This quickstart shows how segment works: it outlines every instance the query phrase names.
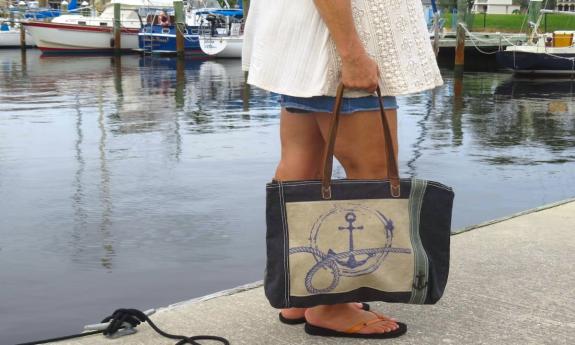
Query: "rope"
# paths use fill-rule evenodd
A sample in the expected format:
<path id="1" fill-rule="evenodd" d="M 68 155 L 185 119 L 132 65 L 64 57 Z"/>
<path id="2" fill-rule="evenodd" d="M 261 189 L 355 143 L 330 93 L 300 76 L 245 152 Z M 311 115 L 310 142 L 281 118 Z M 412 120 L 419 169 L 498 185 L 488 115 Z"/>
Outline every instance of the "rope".
<path id="1" fill-rule="evenodd" d="M 481 39 L 480 39 L 470 32 L 465 25 L 462 25 L 460 24 L 468 35 L 470 39 L 470 40 L 476 49 L 481 53 L 487 55 L 492 55 L 497 53 L 499 51 L 489 52 L 485 51 L 480 48 L 479 47 L 476 43 L 474 39 L 474 38 L 478 40 L 479 41 L 481 41 Z M 491 41 L 482 40 L 485 42 L 489 42 Z"/>
<path id="2" fill-rule="evenodd" d="M 106 329 L 61 337 L 37 341 L 18 344 L 16 345 L 33 345 L 42 344 L 77 338 L 98 334 L 102 334 L 108 337 L 113 337 L 119 331 L 131 329 L 144 322 L 148 322 L 151 328 L 159 334 L 170 339 L 180 340 L 175 345 L 191 344 L 192 345 L 202 345 L 196 341 L 210 340 L 219 342 L 224 345 L 230 345 L 229 341 L 222 337 L 205 335 L 201 335 L 188 337 L 181 335 L 174 335 L 163 331 L 156 326 L 145 313 L 136 309 L 118 309 L 111 315 L 105 318 L 101 323 L 109 323 Z"/>

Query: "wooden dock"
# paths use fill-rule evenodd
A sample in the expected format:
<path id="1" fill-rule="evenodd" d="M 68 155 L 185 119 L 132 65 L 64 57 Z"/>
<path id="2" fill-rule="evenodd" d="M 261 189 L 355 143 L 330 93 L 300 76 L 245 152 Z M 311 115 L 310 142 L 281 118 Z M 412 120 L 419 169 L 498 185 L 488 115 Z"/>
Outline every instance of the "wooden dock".
<path id="1" fill-rule="evenodd" d="M 467 33 L 465 43 L 466 48 L 472 48 L 489 52 L 497 51 L 511 45 L 519 45 L 527 40 L 527 35 L 519 33 L 502 33 L 496 32 L 492 33 L 480 32 L 471 32 L 471 35 Z M 457 42 L 455 33 L 450 32 L 445 34 L 440 38 L 439 43 L 440 50 L 454 50 Z"/>

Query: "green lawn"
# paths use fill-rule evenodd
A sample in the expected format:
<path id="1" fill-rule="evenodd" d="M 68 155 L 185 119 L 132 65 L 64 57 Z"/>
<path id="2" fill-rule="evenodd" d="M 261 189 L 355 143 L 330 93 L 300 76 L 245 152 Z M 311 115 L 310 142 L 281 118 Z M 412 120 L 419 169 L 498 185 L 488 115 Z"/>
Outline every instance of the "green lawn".
<path id="1" fill-rule="evenodd" d="M 525 20 L 525 15 L 517 15 L 513 14 L 509 15 L 502 15 L 490 14 L 485 16 L 485 20 L 483 14 L 476 14 L 474 19 L 472 31 L 488 31 L 492 32 L 496 31 L 507 32 L 520 32 L 522 25 Z M 541 29 L 550 32 L 557 30 L 575 30 L 575 16 L 571 15 L 548 14 L 546 19 L 547 23 L 545 23 L 545 18 L 542 22 Z M 451 28 L 452 24 L 452 14 L 447 14 L 443 16 L 446 22 L 445 24 L 446 28 Z M 526 23 L 523 31 L 525 31 L 527 23 Z"/>

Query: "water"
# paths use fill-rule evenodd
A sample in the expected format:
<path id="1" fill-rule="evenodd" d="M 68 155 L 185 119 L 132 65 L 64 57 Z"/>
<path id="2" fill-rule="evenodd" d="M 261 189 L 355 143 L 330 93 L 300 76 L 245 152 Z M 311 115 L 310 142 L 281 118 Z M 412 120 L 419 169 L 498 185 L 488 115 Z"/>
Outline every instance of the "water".
<path id="1" fill-rule="evenodd" d="M 188 61 L 178 64 L 175 59 L 127 56 L 116 62 L 109 57 L 41 58 L 36 51 L 29 51 L 24 62 L 19 50 L 0 51 L 0 343 L 8 344 L 75 333 L 85 324 L 96 322 L 119 307 L 148 308 L 162 306 L 261 279 L 264 265 L 264 185 L 272 176 L 279 154 L 277 97 L 253 88 L 245 94 L 240 61 Z M 449 71 L 444 71 L 446 85 L 436 91 L 399 98 L 401 173 L 440 181 L 455 188 L 454 230 L 460 228 L 575 196 L 575 81 L 512 81 L 507 74 L 475 73 L 466 75 L 460 92 Z"/>

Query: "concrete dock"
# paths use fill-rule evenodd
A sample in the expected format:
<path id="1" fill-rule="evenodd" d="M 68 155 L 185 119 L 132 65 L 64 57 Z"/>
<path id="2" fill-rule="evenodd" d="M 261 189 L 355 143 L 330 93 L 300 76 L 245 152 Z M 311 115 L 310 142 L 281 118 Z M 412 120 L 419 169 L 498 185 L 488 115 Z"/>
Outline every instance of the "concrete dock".
<path id="1" fill-rule="evenodd" d="M 302 326 L 286 326 L 277 321 L 277 311 L 269 307 L 258 283 L 243 288 L 177 304 L 160 310 L 151 319 L 161 328 L 169 333 L 189 335 L 208 334 L 227 337 L 232 345 L 309 344 L 378 344 L 382 343 L 405 344 L 555 344 L 575 344 L 575 201 L 573 200 L 529 211 L 462 231 L 452 237 L 452 255 L 450 279 L 443 299 L 435 306 L 418 306 L 372 303 L 373 308 L 396 318 L 408 324 L 408 334 L 393 340 L 351 340 L 312 337 L 305 334 Z M 171 345 L 177 342 L 157 335 L 147 324 L 139 325 L 137 334 L 111 340 L 99 335 L 58 343 L 64 345 L 80 344 L 101 345 L 136 344 Z"/>

